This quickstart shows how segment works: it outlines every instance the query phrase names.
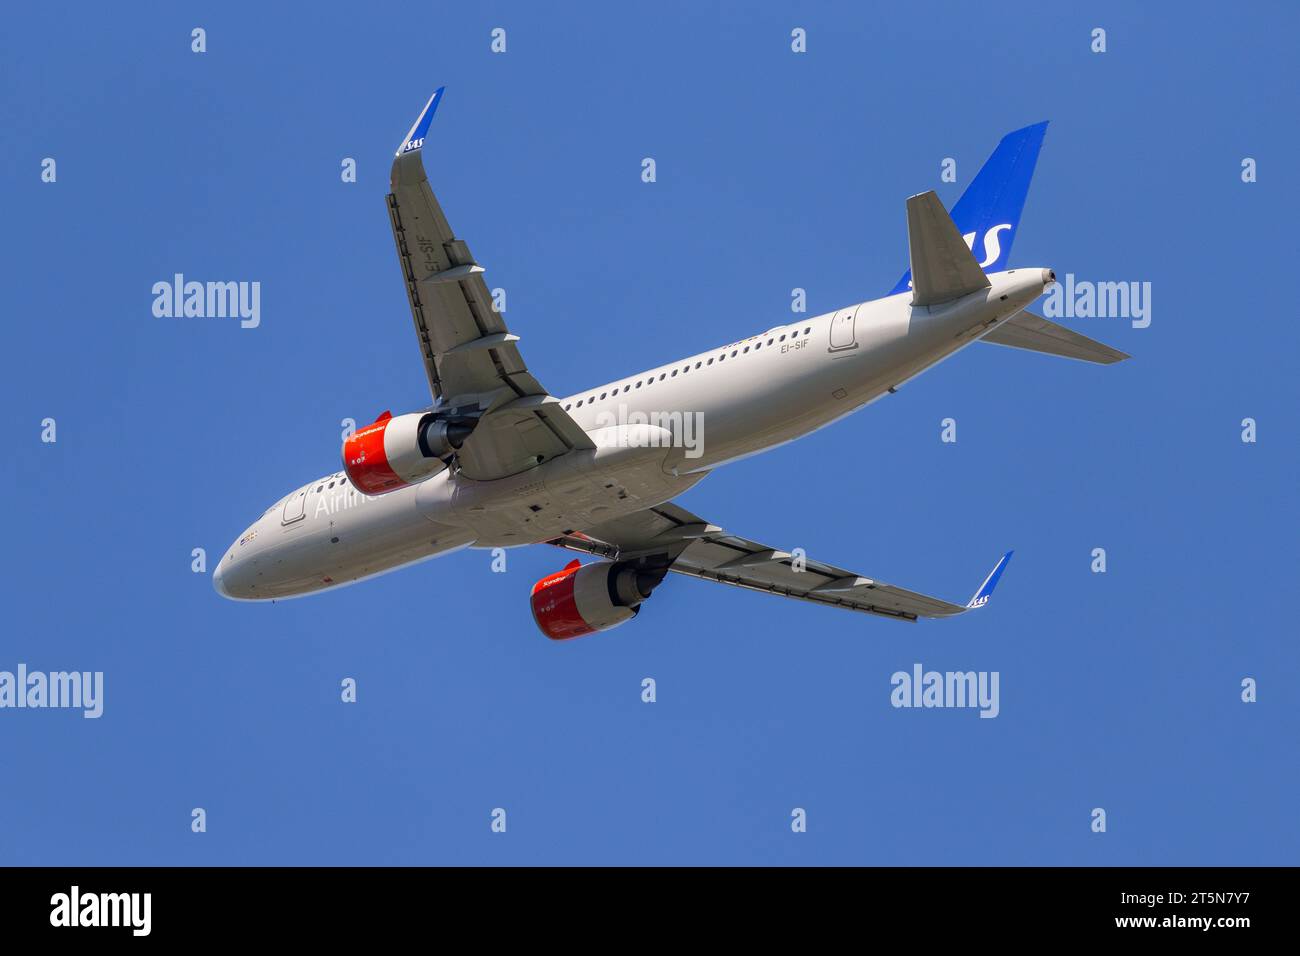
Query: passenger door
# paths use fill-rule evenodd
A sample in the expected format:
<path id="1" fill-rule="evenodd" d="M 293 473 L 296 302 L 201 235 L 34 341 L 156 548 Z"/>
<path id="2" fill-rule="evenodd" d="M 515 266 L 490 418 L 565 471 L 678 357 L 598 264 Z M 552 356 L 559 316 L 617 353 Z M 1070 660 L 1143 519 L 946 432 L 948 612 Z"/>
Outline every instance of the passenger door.
<path id="1" fill-rule="evenodd" d="M 857 348 L 855 337 L 855 322 L 857 307 L 839 310 L 831 319 L 829 335 L 830 340 L 828 351 L 832 352 L 848 350 Z"/>
<path id="2" fill-rule="evenodd" d="M 287 525 L 303 519 L 305 515 L 305 501 L 310 486 L 306 486 L 286 499 L 282 520 L 282 525 Z"/>

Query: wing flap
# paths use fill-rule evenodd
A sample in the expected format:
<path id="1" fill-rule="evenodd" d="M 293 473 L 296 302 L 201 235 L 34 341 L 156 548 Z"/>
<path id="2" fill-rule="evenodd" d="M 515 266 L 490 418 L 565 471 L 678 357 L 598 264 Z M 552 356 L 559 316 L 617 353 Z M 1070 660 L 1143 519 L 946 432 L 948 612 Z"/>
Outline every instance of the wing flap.
<path id="1" fill-rule="evenodd" d="M 674 561 L 669 570 L 699 578 L 798 599 L 906 620 L 915 620 L 920 617 L 944 617 L 962 613 L 964 607 L 861 576 L 841 568 L 813 561 L 807 561 L 802 570 L 795 570 L 794 557 L 774 558 L 740 568 L 722 566 L 740 555 L 756 556 L 769 549 L 755 542 L 729 536 L 720 539 L 692 542 Z"/>
<path id="2" fill-rule="evenodd" d="M 474 262 L 465 244 L 454 237 L 426 180 L 407 186 L 403 181 L 413 175 L 412 165 L 423 178 L 422 149 L 398 157 L 394 162 L 392 193 L 388 196 L 390 221 L 426 372 L 434 396 L 449 398 L 490 389 L 497 377 L 487 356 L 458 355 L 446 362 L 447 353 L 476 340 L 509 331 L 494 309 L 480 267 Z M 524 367 L 516 349 L 514 365 Z"/>

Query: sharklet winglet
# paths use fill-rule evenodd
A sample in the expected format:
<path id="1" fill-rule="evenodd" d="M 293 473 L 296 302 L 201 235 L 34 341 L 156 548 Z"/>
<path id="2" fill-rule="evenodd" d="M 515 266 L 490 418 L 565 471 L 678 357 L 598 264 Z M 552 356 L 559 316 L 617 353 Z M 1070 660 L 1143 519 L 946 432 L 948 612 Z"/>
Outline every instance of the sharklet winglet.
<path id="1" fill-rule="evenodd" d="M 974 609 L 984 606 L 988 601 L 999 579 L 1015 551 L 1008 551 L 1002 556 L 976 593 L 966 605 L 967 609 Z"/>
<path id="2" fill-rule="evenodd" d="M 445 85 L 436 89 L 399 147 L 395 155 L 399 157 L 418 150 L 422 148 L 424 141 L 445 89 Z"/>

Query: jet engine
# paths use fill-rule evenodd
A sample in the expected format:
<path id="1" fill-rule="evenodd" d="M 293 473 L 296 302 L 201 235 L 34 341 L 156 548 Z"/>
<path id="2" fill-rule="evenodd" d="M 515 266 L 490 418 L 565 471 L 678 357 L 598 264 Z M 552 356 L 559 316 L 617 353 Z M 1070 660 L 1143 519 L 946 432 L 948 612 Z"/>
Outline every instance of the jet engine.
<path id="1" fill-rule="evenodd" d="M 412 413 L 394 417 L 387 410 L 373 423 L 357 431 L 343 443 L 342 455 L 345 472 L 356 487 L 366 495 L 379 495 L 425 480 L 447 467 L 444 458 L 459 448 L 472 430 L 472 424 L 450 423 L 430 413 Z"/>
<path id="2" fill-rule="evenodd" d="M 641 604 L 665 576 L 668 568 L 646 569 L 623 563 L 600 561 L 585 565 L 575 559 L 563 569 L 538 581 L 531 593 L 532 612 L 538 628 L 551 640 L 564 640 L 611 629 L 632 619 L 638 612 Z"/>

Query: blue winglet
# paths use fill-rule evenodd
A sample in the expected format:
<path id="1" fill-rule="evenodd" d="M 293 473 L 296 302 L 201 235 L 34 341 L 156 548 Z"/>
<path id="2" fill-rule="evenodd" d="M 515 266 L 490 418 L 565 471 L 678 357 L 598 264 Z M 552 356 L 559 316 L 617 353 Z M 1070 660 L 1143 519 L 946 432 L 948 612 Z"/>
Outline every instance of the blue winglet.
<path id="1" fill-rule="evenodd" d="M 396 153 L 399 157 L 405 154 L 421 149 L 435 113 L 442 97 L 445 87 L 440 87 L 432 95 Z"/>
<path id="2" fill-rule="evenodd" d="M 1015 551 L 1008 551 L 999 561 L 967 605 L 968 610 L 984 606 L 988 601 L 999 579 L 1012 556 Z"/>
<path id="3" fill-rule="evenodd" d="M 1042 122 L 1006 134 L 949 213 L 984 271 L 994 272 L 1006 270 L 1012 243 L 1018 230 L 1020 219 L 1048 123 Z M 911 273 L 909 268 L 889 294 L 905 293 L 911 285 Z"/>

